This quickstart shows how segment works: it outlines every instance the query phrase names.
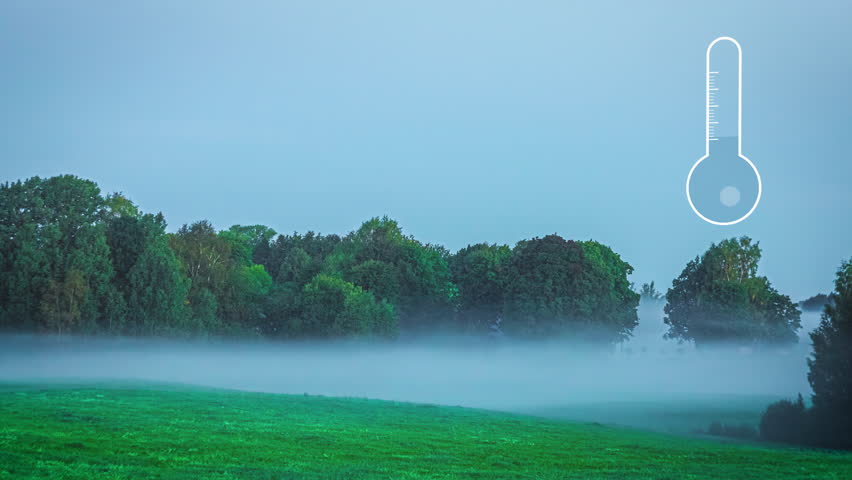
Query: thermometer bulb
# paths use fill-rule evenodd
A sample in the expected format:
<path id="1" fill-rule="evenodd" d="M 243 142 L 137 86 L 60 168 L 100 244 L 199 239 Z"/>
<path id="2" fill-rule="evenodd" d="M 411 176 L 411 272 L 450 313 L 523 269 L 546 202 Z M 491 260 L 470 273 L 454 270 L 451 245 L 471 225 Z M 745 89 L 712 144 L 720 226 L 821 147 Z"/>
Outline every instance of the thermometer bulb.
<path id="1" fill-rule="evenodd" d="M 711 42 L 706 53 L 706 108 L 705 153 L 692 167 L 687 177 L 686 188 L 687 199 L 694 212 L 705 221 L 717 225 L 732 225 L 740 222 L 752 214 L 759 202 L 762 192 L 762 182 L 757 168 L 742 152 L 741 124 L 742 112 L 742 52 L 739 43 L 731 37 L 720 37 Z"/>

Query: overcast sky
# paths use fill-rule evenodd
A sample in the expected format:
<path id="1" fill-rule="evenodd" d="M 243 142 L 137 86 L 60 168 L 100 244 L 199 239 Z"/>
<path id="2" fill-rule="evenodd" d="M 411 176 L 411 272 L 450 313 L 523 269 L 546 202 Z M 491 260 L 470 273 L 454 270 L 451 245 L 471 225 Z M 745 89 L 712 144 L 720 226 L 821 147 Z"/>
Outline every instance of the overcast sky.
<path id="1" fill-rule="evenodd" d="M 507 243 L 555 232 L 572 239 L 594 239 L 610 245 L 636 268 L 633 280 L 668 285 L 688 260 L 719 239 L 748 233 L 765 249 L 761 270 L 782 291 L 797 300 L 830 289 L 836 267 L 852 254 L 852 165 L 848 145 L 852 122 L 852 8 L 850 2 L 683 2 L 527 1 L 331 2 L 94 1 L 54 2 L 0 2 L 0 151 L 2 180 L 70 173 L 95 180 L 105 192 L 122 191 L 148 211 L 163 211 L 172 228 L 205 217 L 222 229 L 234 224 L 264 223 L 281 232 L 313 230 L 328 233 L 347 233 L 368 217 L 388 214 L 419 239 L 456 249 L 480 241 Z M 704 50 L 719 35 L 735 36 L 744 50 L 743 150 L 763 174 L 764 197 L 754 216 L 733 227 L 712 226 L 697 218 L 686 202 L 683 184 L 690 167 L 704 152 Z"/>

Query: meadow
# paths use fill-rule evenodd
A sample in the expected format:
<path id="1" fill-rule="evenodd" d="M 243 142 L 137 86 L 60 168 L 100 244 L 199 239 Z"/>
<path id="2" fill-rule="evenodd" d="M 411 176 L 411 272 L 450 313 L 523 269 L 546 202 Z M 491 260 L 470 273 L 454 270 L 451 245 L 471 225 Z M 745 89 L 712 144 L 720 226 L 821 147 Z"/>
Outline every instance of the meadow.
<path id="1" fill-rule="evenodd" d="M 658 433 L 593 423 L 581 423 L 475 409 L 351 398 L 255 393 L 165 384 L 101 383 L 63 384 L 17 382 L 0 384 L 0 479 L 37 478 L 64 479 L 439 479 L 462 478 L 493 479 L 852 479 L 852 454 Z"/>

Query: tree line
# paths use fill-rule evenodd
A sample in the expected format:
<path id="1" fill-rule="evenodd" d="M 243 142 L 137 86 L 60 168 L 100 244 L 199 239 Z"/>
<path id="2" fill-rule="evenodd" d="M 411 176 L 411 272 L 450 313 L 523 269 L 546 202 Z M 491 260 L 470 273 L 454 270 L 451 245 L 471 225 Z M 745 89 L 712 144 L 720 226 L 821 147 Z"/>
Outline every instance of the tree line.
<path id="1" fill-rule="evenodd" d="M 131 200 L 118 192 L 104 196 L 94 182 L 69 175 L 41 179 L 36 177 L 0 185 L 0 326 L 3 330 L 71 334 L 111 334 L 153 336 L 262 336 L 274 338 L 334 338 L 360 336 L 391 338 L 401 335 L 444 333 L 498 334 L 518 338 L 580 336 L 606 343 L 626 339 L 638 322 L 636 310 L 640 298 L 627 279 L 634 269 L 609 247 L 594 241 L 573 241 L 554 235 L 520 241 L 514 246 L 476 243 L 453 253 L 441 246 L 423 243 L 405 234 L 394 219 L 374 217 L 344 236 L 309 233 L 281 234 L 264 225 L 237 225 L 218 231 L 204 219 L 168 233 L 163 215 L 142 212 Z"/>
<path id="2" fill-rule="evenodd" d="M 0 185 L 0 329 L 56 333 L 191 336 L 255 335 L 276 338 L 329 338 L 364 336 L 387 338 L 411 334 L 459 333 L 503 335 L 515 338 L 571 337 L 611 344 L 628 338 L 638 323 L 637 307 L 641 295 L 648 301 L 665 301 L 667 337 L 703 344 L 712 342 L 787 343 L 796 341 L 800 310 L 757 272 L 762 250 L 748 237 L 721 241 L 690 262 L 664 295 L 651 283 L 635 293 L 628 278 L 634 269 L 608 246 L 592 241 L 567 240 L 555 234 L 520 241 L 514 246 L 479 243 L 452 253 L 440 245 L 425 244 L 403 233 L 397 222 L 386 217 L 370 219 L 345 236 L 308 233 L 279 234 L 264 225 L 237 225 L 218 231 L 204 219 L 168 233 L 163 215 L 143 212 L 123 194 L 103 195 L 93 181 L 67 175 L 43 179 L 38 177 Z"/>
<path id="3" fill-rule="evenodd" d="M 664 295 L 651 282 L 635 293 L 628 278 L 634 269 L 610 248 L 597 242 L 567 240 L 555 234 L 520 241 L 514 246 L 480 243 L 452 253 L 442 246 L 423 243 L 404 233 L 394 219 L 372 218 L 347 235 L 281 234 L 264 225 L 236 226 L 218 231 L 204 219 L 168 233 L 163 215 L 142 212 L 129 198 L 117 193 L 104 196 L 94 182 L 69 175 L 42 178 L 0 184 L 0 331 L 155 336 L 259 336 L 290 339 L 363 337 L 392 338 L 402 335 L 460 333 L 527 338 L 573 337 L 605 344 L 627 340 L 638 323 L 638 301 L 665 302 L 666 337 L 702 345 L 719 342 L 777 345 L 795 342 L 800 324 L 800 308 L 757 273 L 762 252 L 758 243 L 747 237 L 723 240 L 689 262 Z M 808 378 L 814 391 L 812 407 L 806 407 L 803 400 L 778 402 L 766 409 L 759 432 L 766 439 L 851 449 L 852 369 L 852 262 L 845 263 L 838 272 L 834 292 L 819 301 L 826 305 L 820 327 L 810 334 L 814 349 Z"/>

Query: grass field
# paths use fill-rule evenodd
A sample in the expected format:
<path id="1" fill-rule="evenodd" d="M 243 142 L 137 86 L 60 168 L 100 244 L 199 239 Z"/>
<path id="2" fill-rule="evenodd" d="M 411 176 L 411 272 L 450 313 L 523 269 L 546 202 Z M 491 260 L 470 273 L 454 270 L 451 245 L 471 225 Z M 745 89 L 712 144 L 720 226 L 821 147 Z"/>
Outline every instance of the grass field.
<path id="1" fill-rule="evenodd" d="M 549 418 L 585 422 L 598 422 L 666 433 L 681 434 L 689 434 L 705 430 L 712 422 L 717 421 L 734 426 L 745 424 L 753 426 L 758 425 L 766 406 L 783 398 L 778 396 L 756 395 L 686 394 L 657 395 L 652 398 L 624 394 L 621 401 L 606 400 L 578 402 L 551 407 L 521 408 L 512 411 Z"/>
<path id="2" fill-rule="evenodd" d="M 3 383 L 0 387 L 0 478 L 109 479 L 408 479 L 419 478 L 530 479 L 759 479 L 852 478 L 852 454 L 727 442 L 560 421 L 470 409 L 367 400 L 251 393 L 172 386 L 105 385 L 51 386 Z"/>

